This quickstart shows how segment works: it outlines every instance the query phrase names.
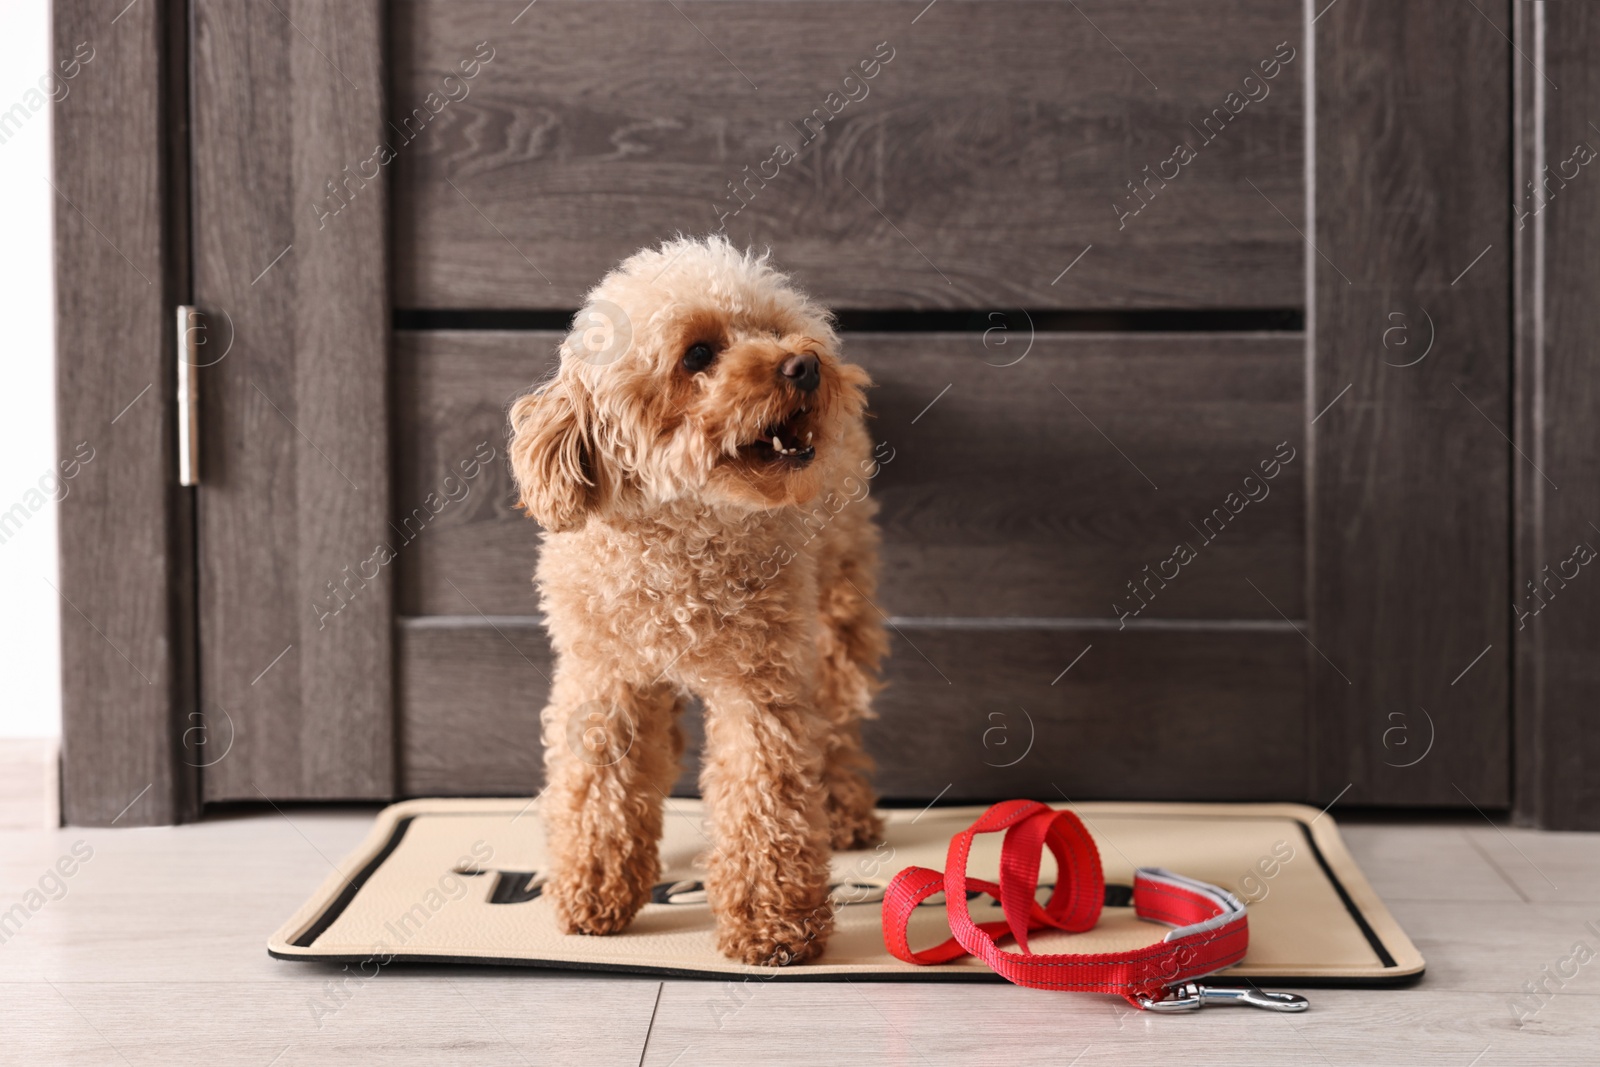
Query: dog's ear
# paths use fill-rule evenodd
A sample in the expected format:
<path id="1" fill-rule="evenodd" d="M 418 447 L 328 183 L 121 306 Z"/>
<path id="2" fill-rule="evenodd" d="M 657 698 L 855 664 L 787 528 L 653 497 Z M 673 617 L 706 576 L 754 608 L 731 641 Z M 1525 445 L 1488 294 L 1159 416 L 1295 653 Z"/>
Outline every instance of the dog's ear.
<path id="1" fill-rule="evenodd" d="M 580 528 L 605 490 L 589 430 L 592 422 L 586 400 L 575 399 L 572 386 L 560 379 L 518 399 L 511 408 L 511 465 L 521 496 L 520 505 L 547 530 L 555 532 Z"/>

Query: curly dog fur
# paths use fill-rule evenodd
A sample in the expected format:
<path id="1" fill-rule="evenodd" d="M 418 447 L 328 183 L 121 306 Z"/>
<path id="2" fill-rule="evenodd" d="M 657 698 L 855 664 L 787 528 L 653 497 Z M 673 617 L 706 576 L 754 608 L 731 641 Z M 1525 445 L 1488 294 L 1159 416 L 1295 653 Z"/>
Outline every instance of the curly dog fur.
<path id="1" fill-rule="evenodd" d="M 881 834 L 858 724 L 869 712 L 886 640 L 873 598 L 878 536 L 865 486 L 877 469 L 864 423 L 866 372 L 842 360 L 830 315 L 760 257 L 736 250 L 724 239 L 679 239 L 630 257 L 598 283 L 564 343 L 555 377 L 513 405 L 511 458 L 525 510 L 545 528 L 536 578 L 557 662 L 550 701 L 542 715 L 547 786 L 541 802 L 554 867 L 546 891 L 568 933 L 609 934 L 628 926 L 658 878 L 664 799 L 677 777 L 683 742 L 677 718 L 690 694 L 704 701 L 706 743 L 700 784 L 712 821 L 707 887 L 721 952 L 752 966 L 803 962 L 820 955 L 830 929 L 829 850 L 864 846 Z"/>

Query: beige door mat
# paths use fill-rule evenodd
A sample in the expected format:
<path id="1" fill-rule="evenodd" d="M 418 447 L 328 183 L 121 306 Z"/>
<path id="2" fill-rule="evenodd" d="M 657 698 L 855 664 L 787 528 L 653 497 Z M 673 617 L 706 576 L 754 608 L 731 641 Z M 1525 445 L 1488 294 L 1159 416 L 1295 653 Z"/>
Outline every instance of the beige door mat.
<path id="1" fill-rule="evenodd" d="M 540 889 L 546 861 L 542 826 L 533 802 L 511 799 L 417 799 L 381 811 L 367 839 L 267 943 L 277 958 L 352 963 L 403 961 L 517 965 L 700 977 L 758 974 L 784 980 L 848 977 L 881 980 L 1001 980 L 972 957 L 940 966 L 915 966 L 893 959 L 881 934 L 881 892 L 898 871 L 910 864 L 943 870 L 948 840 L 982 815 L 983 806 L 885 811 L 886 842 L 872 849 L 834 856 L 836 926 L 823 957 L 810 964 L 773 971 L 734 963 L 717 954 L 697 857 L 710 849 L 700 800 L 669 800 L 661 851 L 664 873 L 648 903 L 626 931 L 608 938 L 562 934 Z M 1245 960 L 1220 977 L 1346 985 L 1400 985 L 1421 975 L 1425 962 L 1368 883 L 1346 849 L 1332 817 L 1296 804 L 1174 804 L 1106 802 L 1070 805 L 1093 833 L 1104 866 L 1108 903 L 1097 928 L 1083 934 L 1040 932 L 1029 936 L 1034 953 L 1121 951 L 1156 943 L 1167 928 L 1138 920 L 1125 902 L 1135 867 L 1160 867 L 1228 889 L 1248 904 L 1251 943 Z M 942 894 L 920 907 L 911 922 L 911 945 L 919 950 L 948 938 Z M 979 836 L 968 871 L 974 878 L 996 878 L 1001 834 Z M 985 894 L 969 903 L 975 920 L 1000 918 L 1000 906 Z M 1045 851 L 1039 881 L 1054 884 L 1054 858 Z"/>

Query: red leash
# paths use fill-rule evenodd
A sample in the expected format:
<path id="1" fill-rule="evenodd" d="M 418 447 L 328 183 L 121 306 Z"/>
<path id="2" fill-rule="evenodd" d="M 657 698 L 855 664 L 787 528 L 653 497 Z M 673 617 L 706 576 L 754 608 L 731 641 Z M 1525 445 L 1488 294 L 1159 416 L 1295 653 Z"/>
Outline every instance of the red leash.
<path id="1" fill-rule="evenodd" d="M 1113 993 L 1145 1009 L 1182 1010 L 1199 1006 L 1205 999 L 1238 1001 L 1289 1011 L 1304 1010 L 1305 1000 L 1286 994 L 1207 989 L 1193 985 L 1194 980 L 1229 967 L 1244 958 L 1248 943 L 1248 922 L 1243 903 L 1225 890 L 1153 867 L 1136 871 L 1132 899 L 1138 917 L 1174 926 L 1161 943 L 1128 952 L 1041 955 L 1028 952 L 1027 933 L 1048 927 L 1076 934 L 1093 928 L 1100 917 L 1106 889 L 1098 850 L 1079 817 L 1027 799 L 995 804 L 973 825 L 951 839 L 944 873 L 914 866 L 901 871 L 885 890 L 882 921 L 886 945 L 894 957 L 913 964 L 942 964 L 971 953 L 1009 981 L 1033 988 Z M 946 912 L 952 937 L 940 945 L 912 951 L 906 935 L 915 907 L 942 890 L 946 895 Z M 965 867 L 976 835 L 1004 831 L 999 884 L 968 877 Z M 968 893 L 973 890 L 989 894 L 1000 902 L 1005 920 L 977 923 L 968 914 Z M 1047 846 L 1055 856 L 1059 873 L 1046 905 L 1040 906 L 1035 897 L 1042 851 Z M 1013 936 L 1021 952 L 1003 951 L 995 939 Z"/>

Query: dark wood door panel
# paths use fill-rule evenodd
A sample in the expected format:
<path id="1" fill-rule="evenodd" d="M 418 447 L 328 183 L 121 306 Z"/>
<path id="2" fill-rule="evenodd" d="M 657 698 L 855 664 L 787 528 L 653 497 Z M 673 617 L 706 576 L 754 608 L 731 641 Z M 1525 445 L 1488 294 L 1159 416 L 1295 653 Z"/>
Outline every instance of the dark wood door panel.
<path id="1" fill-rule="evenodd" d="M 803 0 L 662 3 L 547 0 L 519 15 L 495 0 L 407 0 L 390 4 L 396 299 L 400 307 L 570 307 L 619 258 L 676 233 L 724 229 L 735 242 L 778 248 L 818 296 L 839 307 L 1296 307 L 1304 305 L 1303 178 L 1303 6 L 1294 0 L 1011 2 L 850 2 Z"/>
<path id="2" fill-rule="evenodd" d="M 949 785 L 945 799 L 1050 798 L 1062 791 L 1071 797 L 1234 800 L 1303 798 L 1306 792 L 1305 643 L 1289 625 L 1263 623 L 1251 628 L 1092 630 L 1069 627 L 984 628 L 919 626 L 909 620 L 895 632 L 885 690 L 876 703 L 879 719 L 866 725 L 867 744 L 879 762 L 877 785 L 885 797 L 934 797 Z"/>
<path id="3" fill-rule="evenodd" d="M 1333 6 L 1319 22 L 1315 259 L 1314 495 L 1311 504 L 1312 637 L 1323 654 L 1310 659 L 1320 795 L 1349 791 L 1346 803 L 1503 807 L 1509 803 L 1510 512 L 1511 442 L 1510 164 L 1511 5 L 1502 2 L 1460 12 L 1452 6 L 1359 0 Z"/>
<path id="4" fill-rule="evenodd" d="M 983 335 L 862 335 L 849 340 L 850 354 L 873 374 L 873 434 L 890 451 L 875 486 L 884 538 L 881 604 L 892 614 L 907 616 L 1280 619 L 1279 610 L 1296 619 L 1303 610 L 1303 341 L 1299 336 L 1039 334 L 1021 361 L 1023 338 L 985 348 Z"/>
<path id="5" fill-rule="evenodd" d="M 1014 796 L 1167 799 L 1300 799 L 1306 797 L 1305 642 L 1288 626 L 1111 631 L 1037 627 L 1015 628 L 921 627 L 906 623 L 895 635 L 877 718 L 866 726 L 880 794 L 892 798 L 988 799 Z M 532 795 L 542 784 L 538 719 L 552 666 L 543 630 L 534 619 L 492 621 L 409 620 L 400 628 L 401 789 L 407 795 Z M 691 745 L 677 791 L 696 792 L 698 724 L 689 722 Z"/>
<path id="6" fill-rule="evenodd" d="M 1106 620 L 1299 618 L 1304 611 L 1303 340 L 1297 335 L 1040 335 L 999 342 L 980 334 L 857 334 L 846 338 L 846 351 L 874 374 L 872 429 L 885 462 L 871 490 L 880 503 L 884 542 L 880 604 L 896 616 L 1070 617 Z M 503 454 L 484 464 L 475 481 L 462 478 L 462 464 L 492 448 L 503 452 L 506 406 L 548 368 L 557 336 L 531 333 L 400 332 L 396 344 L 396 526 L 408 539 L 399 551 L 399 602 L 402 615 L 528 615 L 538 610 L 531 585 L 538 528 L 519 514 Z"/>
<path id="7" fill-rule="evenodd" d="M 544 629 L 536 620 L 474 620 L 465 622 L 419 619 L 401 620 L 397 630 L 397 708 L 399 791 L 402 796 L 445 795 L 534 795 L 543 784 L 539 716 L 548 697 L 553 658 Z"/>
<path id="8" fill-rule="evenodd" d="M 439 615 L 531 615 L 538 611 L 532 580 L 537 555 L 539 527 L 516 507 L 518 495 L 505 454 L 510 402 L 554 370 L 560 334 L 539 332 L 396 332 L 391 360 L 394 413 L 395 531 L 400 540 L 396 570 L 397 613 L 402 616 Z M 492 449 L 495 455 L 469 480 L 473 459 Z"/>
<path id="9" fill-rule="evenodd" d="M 374 546 L 385 540 L 389 505 L 386 369 L 388 338 L 386 202 L 381 181 L 368 187 L 328 226 L 306 209 L 323 186 L 381 133 L 382 4 L 371 0 L 295 6 L 296 26 L 272 6 L 201 0 L 194 5 L 194 294 L 213 324 L 208 339 L 222 353 L 201 371 L 205 423 L 198 508 L 200 650 L 204 722 L 218 747 L 231 736 L 229 752 L 202 770 L 205 800 L 388 798 L 393 792 L 390 568 L 374 564 Z M 326 42 L 325 56 L 308 46 L 296 29 Z"/>

